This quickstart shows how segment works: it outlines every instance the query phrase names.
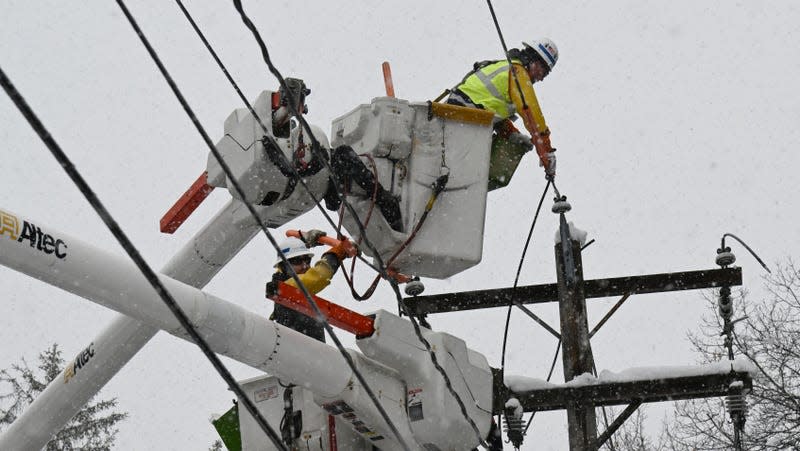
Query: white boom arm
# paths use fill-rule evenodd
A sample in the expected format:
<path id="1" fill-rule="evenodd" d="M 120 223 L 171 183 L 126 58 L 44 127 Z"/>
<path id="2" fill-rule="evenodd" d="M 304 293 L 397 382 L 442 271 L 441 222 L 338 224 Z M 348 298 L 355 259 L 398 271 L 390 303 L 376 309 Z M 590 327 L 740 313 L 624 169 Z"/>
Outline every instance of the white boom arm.
<path id="1" fill-rule="evenodd" d="M 361 420 L 350 423 L 355 431 L 363 430 L 368 425 L 369 433 L 381 435 L 380 448 L 387 451 L 403 449 L 399 439 L 393 433 L 343 358 L 336 349 L 233 304 L 161 274 L 160 280 L 214 351 L 314 392 L 314 402 L 321 406 L 349 405 Z M 375 317 L 376 332 L 372 337 L 359 340 L 358 344 L 372 359 L 352 350 L 348 351 L 359 371 L 373 390 L 405 443 L 440 449 L 468 449 L 477 445 L 478 439 L 453 402 L 442 381 L 414 336 L 409 322 L 380 310 Z M 46 227 L 37 227 L 37 236 L 43 238 L 32 245 L 24 238 L 0 235 L 0 264 L 21 272 L 112 309 L 151 327 L 164 330 L 186 340 L 188 335 L 144 277 L 127 258 L 112 255 L 89 244 Z M 463 341 L 449 335 L 425 330 L 425 334 L 451 378 L 453 387 L 464 401 L 482 436 L 488 432 L 491 415 L 491 372 L 483 356 L 466 348 Z M 90 371 L 99 372 L 98 361 L 114 361 L 117 349 L 90 345 L 47 390 L 53 390 L 53 399 L 84 396 L 95 387 L 85 384 L 75 387 Z M 7 431 L 0 440 L 3 449 L 31 449 L 17 444 Z M 33 223 L 14 215 L 23 225 Z M 66 391 L 58 391 L 54 385 L 69 387 Z"/>
<path id="2" fill-rule="evenodd" d="M 383 448 L 387 450 L 402 449 L 370 399 L 366 396 L 343 357 L 333 348 L 224 300 L 162 275 L 160 280 L 185 312 L 200 334 L 215 352 L 309 389 L 323 402 L 344 401 L 372 421 L 373 427 L 386 438 Z M 112 255 L 81 241 L 48 228 L 40 228 L 41 232 L 62 242 L 62 257 L 41 250 L 26 243 L 0 236 L 0 264 L 24 273 L 184 339 L 189 338 L 179 323 L 136 267 L 125 258 Z M 355 352 L 349 351 L 371 387 L 379 387 L 376 391 L 392 420 L 406 440 L 414 440 L 405 412 L 405 387 L 396 372 Z M 80 364 L 70 365 L 59 383 L 66 385 L 84 375 L 84 370 L 95 367 L 101 354 L 116 352 L 116 350 L 91 347 L 79 357 Z"/>
<path id="3" fill-rule="evenodd" d="M 81 369 L 84 377 L 74 379 L 69 385 L 61 383 L 63 373 L 34 401 L 0 438 L 0 449 L 40 449 L 93 396 L 156 334 L 157 327 L 123 316 L 116 319 L 87 346 L 86 353 L 92 355 L 93 364 Z M 268 203 L 264 202 L 265 196 L 282 193 L 287 182 L 285 177 L 275 176 L 276 169 L 270 164 L 258 166 L 256 162 L 266 162 L 265 150 L 259 140 L 261 135 L 251 114 L 245 110 L 236 110 L 226 121 L 226 135 L 216 144 L 237 174 L 247 189 L 247 196 L 256 196 L 257 211 L 262 220 L 270 227 L 277 227 L 310 210 L 315 204 L 311 196 L 303 189 L 287 192 Z M 259 230 L 258 225 L 237 197 L 234 190 L 230 190 L 234 198 L 162 269 L 161 273 L 195 287 L 203 287 L 246 245 Z M 0 211 L 3 220 L 0 224 L 0 240 L 4 235 L 15 240 L 24 232 L 24 221 L 11 214 Z M 209 175 L 213 186 L 227 186 L 227 180 L 215 160 L 209 156 Z M 326 172 L 322 171 L 308 180 L 309 187 L 320 197 L 324 194 L 327 183 Z M 271 116 L 268 100 L 272 93 L 266 90 L 254 104 L 260 116 L 266 118 Z M 298 138 L 295 133 L 287 139 L 276 139 L 281 151 L 291 159 L 291 149 L 297 146 Z M 64 244 L 57 245 L 57 239 L 50 235 L 54 242 L 35 242 L 34 248 L 46 248 L 52 254 L 62 254 Z M 231 138 L 254 144 L 257 151 L 242 151 Z M 327 140 L 319 129 L 315 127 L 315 134 L 327 147 Z M 46 239 L 31 230 L 34 242 Z M 113 353 L 100 350 L 113 349 Z"/>
<path id="4" fill-rule="evenodd" d="M 61 428 L 154 336 L 158 328 L 121 314 L 105 328 L 86 348 L 86 355 L 91 356 L 91 364 L 80 367 L 80 371 L 67 384 L 66 373 L 62 372 L 10 426 L 0 437 L 0 449 L 8 450 L 42 449 L 53 435 Z M 243 221 L 236 218 L 248 218 L 237 212 L 245 208 L 240 202 L 231 201 L 167 263 L 161 272 L 171 277 L 197 287 L 204 287 L 217 273 L 257 233 L 258 228 L 254 221 Z M 5 226 L 0 234 L 2 244 L 14 244 L 27 247 L 31 252 L 37 252 L 37 247 L 28 240 L 18 241 L 25 231 L 25 220 L 12 214 L 0 211 Z M 60 245 L 60 253 L 65 253 L 64 260 L 74 257 L 68 243 Z M 52 255 L 41 252 L 58 260 L 55 250 L 56 235 L 49 234 L 54 239 Z M 28 227 L 34 229 L 33 223 L 28 222 Z"/>

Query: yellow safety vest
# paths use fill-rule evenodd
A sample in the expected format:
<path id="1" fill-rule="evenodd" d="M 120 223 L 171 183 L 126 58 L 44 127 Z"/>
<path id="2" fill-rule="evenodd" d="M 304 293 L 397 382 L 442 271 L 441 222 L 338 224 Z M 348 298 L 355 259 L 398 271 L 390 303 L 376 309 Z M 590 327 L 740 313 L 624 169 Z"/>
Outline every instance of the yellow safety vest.
<path id="1" fill-rule="evenodd" d="M 516 112 L 509 93 L 509 66 L 507 61 L 502 60 L 488 65 L 473 73 L 457 88 L 469 97 L 476 105 L 480 104 L 486 109 L 493 112 L 505 120 Z M 512 60 L 513 63 L 522 65 L 519 60 Z"/>

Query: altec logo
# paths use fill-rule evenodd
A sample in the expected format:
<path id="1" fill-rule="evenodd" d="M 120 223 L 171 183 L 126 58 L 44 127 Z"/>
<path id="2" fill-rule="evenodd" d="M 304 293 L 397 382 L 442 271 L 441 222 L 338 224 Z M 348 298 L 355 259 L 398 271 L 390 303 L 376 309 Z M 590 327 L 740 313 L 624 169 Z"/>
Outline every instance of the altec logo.
<path id="1" fill-rule="evenodd" d="M 34 224 L 23 220 L 21 224 L 19 219 L 15 216 L 9 213 L 0 210 L 0 236 L 6 235 L 13 240 L 22 243 L 27 241 L 30 246 L 47 254 L 53 254 L 60 259 L 65 259 L 67 255 L 67 244 L 63 240 L 54 238 L 53 236 L 44 232 Z"/>
<path id="2" fill-rule="evenodd" d="M 92 341 L 89 346 L 79 353 L 77 357 L 65 368 L 64 373 L 64 383 L 68 383 L 76 374 L 80 369 L 84 367 L 95 354 Z"/>

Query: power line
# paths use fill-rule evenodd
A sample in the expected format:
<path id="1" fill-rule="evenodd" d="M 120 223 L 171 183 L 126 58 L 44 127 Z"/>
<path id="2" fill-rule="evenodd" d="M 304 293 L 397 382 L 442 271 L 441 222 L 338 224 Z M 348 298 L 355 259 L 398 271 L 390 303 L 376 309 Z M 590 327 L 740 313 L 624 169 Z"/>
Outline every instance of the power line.
<path id="1" fill-rule="evenodd" d="M 524 261 L 541 208 L 546 195 L 551 184 L 550 179 L 548 182 L 542 194 L 536 209 L 534 217 L 521 255 L 512 289 L 516 291 L 518 284 L 521 271 Z M 504 330 L 503 341 L 501 356 L 501 370 L 504 370 L 505 356 L 512 306 L 516 304 L 513 291 L 508 306 L 506 321 Z"/>
<path id="2" fill-rule="evenodd" d="M 345 349 L 311 295 L 285 257 L 280 251 L 280 247 L 268 229 L 251 204 L 247 202 L 242 202 L 259 225 L 278 254 L 305 297 L 314 310 L 318 321 L 320 321 L 336 345 L 342 355 L 394 434 L 406 450 L 410 449 L 360 372 L 349 354 Z M 122 0 L 117 1 L 148 52 L 196 128 L 229 179 L 240 198 L 245 199 L 244 192 L 209 137 L 156 53 L 132 16 L 125 6 Z M 245 397 L 247 405 L 250 401 Z M 264 422 L 264 426 L 269 426 Z"/>
<path id="3" fill-rule="evenodd" d="M 509 70 L 511 75 L 514 80 L 522 101 L 523 107 L 526 111 L 528 107 L 518 79 L 514 70 L 512 64 L 504 38 L 495 13 L 492 5 L 491 0 L 486 0 L 496 29 L 507 61 L 509 65 Z"/>
<path id="4" fill-rule="evenodd" d="M 261 128 L 264 133 L 264 138 L 277 148 L 279 146 L 274 142 L 266 125 L 245 96 L 220 58 L 181 0 L 175 0 L 184 15 L 216 63 L 251 114 Z M 295 180 L 299 181 L 327 221 L 331 225 L 334 230 L 338 227 L 309 187 L 304 179 L 299 173 L 296 168 L 286 157 L 281 151 L 279 155 L 286 167 L 288 167 Z M 380 272 L 372 264 L 359 255 L 357 258 L 377 272 Z"/>
<path id="5" fill-rule="evenodd" d="M 455 392 L 449 377 L 439 362 L 429 342 L 423 337 L 418 323 L 408 310 L 403 302 L 396 280 L 389 277 L 380 255 L 367 237 L 365 228 L 359 219 L 355 211 L 344 196 L 336 188 L 336 192 L 343 204 L 347 208 L 357 225 L 366 245 L 370 248 L 383 276 L 388 280 L 396 296 L 398 304 L 403 312 L 408 316 L 411 321 L 418 339 L 425 347 L 435 368 L 442 376 L 446 386 L 458 404 L 462 414 L 474 431 L 481 445 L 488 448 L 486 443 L 473 419 L 469 416 L 462 398 Z M 277 78 L 282 88 L 288 92 L 285 80 L 270 59 L 268 51 L 264 42 L 255 26 L 244 11 L 240 0 L 233 0 L 234 5 L 239 13 L 245 25 L 252 33 L 258 44 L 265 62 L 273 75 Z M 320 144 L 311 131 L 310 127 L 303 117 L 298 112 L 293 102 L 289 102 L 290 110 L 308 133 L 312 142 L 312 153 L 320 153 Z M 329 177 L 337 188 L 340 185 L 327 159 L 321 158 L 329 171 Z"/>
<path id="6" fill-rule="evenodd" d="M 183 311 L 156 275 L 101 202 L 73 164 L 50 134 L 24 99 L 0 68 L 0 82 L 6 92 L 26 119 L 106 225 L 129 256 L 163 301 L 231 389 L 242 401 L 249 412 L 277 448 L 288 451 L 277 434 L 269 425 L 224 365 L 197 331 Z M 123 4 L 118 0 L 126 15 L 129 15 Z"/>

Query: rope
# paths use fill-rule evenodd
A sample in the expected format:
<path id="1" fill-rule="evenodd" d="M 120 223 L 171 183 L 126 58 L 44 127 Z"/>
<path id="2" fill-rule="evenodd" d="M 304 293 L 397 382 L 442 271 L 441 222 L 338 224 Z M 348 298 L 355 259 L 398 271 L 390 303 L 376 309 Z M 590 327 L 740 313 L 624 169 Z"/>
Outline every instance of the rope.
<path id="1" fill-rule="evenodd" d="M 163 301 L 227 384 L 245 406 L 248 411 L 278 449 L 287 450 L 277 433 L 273 430 L 228 370 L 195 329 L 186 315 L 158 278 L 156 274 L 145 261 L 137 249 L 132 243 L 69 159 L 1 69 L 0 70 L 0 82 L 6 92 L 26 119 L 96 212 Z M 117 1 L 127 17 L 132 20 L 129 13 L 122 0 Z"/>

